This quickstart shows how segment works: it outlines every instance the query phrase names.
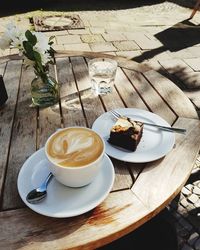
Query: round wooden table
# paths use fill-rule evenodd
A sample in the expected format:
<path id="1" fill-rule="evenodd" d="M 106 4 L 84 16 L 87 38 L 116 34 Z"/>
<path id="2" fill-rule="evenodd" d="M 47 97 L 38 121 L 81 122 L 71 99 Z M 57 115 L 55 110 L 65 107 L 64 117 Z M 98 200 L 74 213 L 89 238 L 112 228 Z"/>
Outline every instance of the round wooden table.
<path id="1" fill-rule="evenodd" d="M 0 72 L 3 76 L 9 98 L 5 106 L 0 109 L 0 195 L 1 199 L 0 222 L 0 249 L 92 249 L 102 246 L 123 236 L 139 227 L 160 212 L 179 192 L 189 177 L 200 148 L 200 125 L 196 111 L 190 101 L 174 83 L 159 73 L 142 65 L 121 58 L 99 53 L 80 52 L 67 52 L 61 51 L 56 54 L 56 65 L 49 71 L 61 82 L 60 103 L 52 107 L 41 109 L 28 107 L 31 102 L 30 89 L 30 82 L 33 77 L 32 69 L 25 70 L 21 59 L 14 56 L 8 61 L 0 61 Z M 75 217 L 58 219 L 43 216 L 34 212 L 25 206 L 19 197 L 16 184 L 19 171 L 27 158 L 44 145 L 49 135 L 59 128 L 70 126 L 85 126 L 92 127 L 93 122 L 103 113 L 112 109 L 126 107 L 147 110 L 159 115 L 173 126 L 187 128 L 186 135 L 176 134 L 175 147 L 164 158 L 148 163 L 128 163 L 112 159 L 115 170 L 115 181 L 112 190 L 106 199 L 98 206 L 89 212 Z M 90 90 L 90 84 L 88 73 L 87 61 L 91 58 L 106 56 L 117 60 L 119 64 L 116 78 L 114 91 L 110 94 L 100 97 L 92 97 L 88 94 Z"/>

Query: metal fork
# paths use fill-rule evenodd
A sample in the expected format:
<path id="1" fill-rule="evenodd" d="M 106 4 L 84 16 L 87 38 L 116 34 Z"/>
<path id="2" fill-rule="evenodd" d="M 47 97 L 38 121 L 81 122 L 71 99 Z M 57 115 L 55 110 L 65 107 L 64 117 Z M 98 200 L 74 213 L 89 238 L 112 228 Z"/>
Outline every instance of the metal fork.
<path id="1" fill-rule="evenodd" d="M 141 121 L 137 121 L 138 122 L 142 122 L 144 125 L 153 126 L 166 131 L 178 133 L 184 134 L 186 133 L 186 129 L 179 128 L 169 127 L 164 126 L 150 123 Z M 110 110 L 109 112 L 116 118 L 118 119 L 119 118 L 123 118 L 121 117 L 127 118 L 131 120 L 131 118 L 121 115 L 120 113 L 114 110 Z M 133 120 L 135 121 L 137 120 Z"/>

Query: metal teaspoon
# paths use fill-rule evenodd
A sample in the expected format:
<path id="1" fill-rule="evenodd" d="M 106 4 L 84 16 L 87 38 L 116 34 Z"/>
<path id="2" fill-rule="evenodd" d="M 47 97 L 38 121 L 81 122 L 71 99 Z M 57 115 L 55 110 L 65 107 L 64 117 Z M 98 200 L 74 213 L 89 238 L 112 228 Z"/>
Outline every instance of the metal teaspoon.
<path id="1" fill-rule="evenodd" d="M 47 186 L 49 182 L 53 176 L 54 175 L 50 172 L 46 179 L 45 180 L 40 187 L 39 187 L 35 189 L 34 189 L 27 194 L 26 199 L 29 203 L 35 204 L 40 202 L 46 197 L 47 193 Z"/>

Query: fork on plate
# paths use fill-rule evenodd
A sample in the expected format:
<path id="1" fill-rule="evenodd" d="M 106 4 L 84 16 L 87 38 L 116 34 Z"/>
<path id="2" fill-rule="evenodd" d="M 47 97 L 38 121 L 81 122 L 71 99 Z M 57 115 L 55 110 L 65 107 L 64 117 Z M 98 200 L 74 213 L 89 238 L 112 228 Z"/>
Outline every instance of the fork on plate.
<path id="1" fill-rule="evenodd" d="M 181 128 L 169 127 L 155 124 L 142 121 L 138 121 L 138 122 L 142 122 L 144 125 L 153 126 L 166 131 L 178 133 L 184 134 L 186 133 L 186 129 Z M 114 110 L 111 110 L 109 111 L 116 119 L 121 118 L 123 117 L 131 120 L 131 118 L 121 115 L 118 111 Z M 136 121 L 135 119 L 134 121 Z"/>

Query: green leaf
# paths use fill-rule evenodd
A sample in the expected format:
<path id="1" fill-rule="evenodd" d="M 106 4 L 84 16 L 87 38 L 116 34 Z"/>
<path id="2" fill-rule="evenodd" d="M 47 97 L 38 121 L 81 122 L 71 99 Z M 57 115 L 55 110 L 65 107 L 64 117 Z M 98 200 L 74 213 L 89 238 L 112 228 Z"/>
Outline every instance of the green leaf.
<path id="1" fill-rule="evenodd" d="M 43 67 L 41 58 L 40 54 L 36 51 L 34 51 L 34 56 L 37 69 L 37 71 L 44 72 L 44 67 Z"/>
<path id="2" fill-rule="evenodd" d="M 28 41 L 24 41 L 23 44 L 23 48 L 24 46 L 25 53 L 24 53 L 27 58 L 31 60 L 34 60 L 34 52 L 33 47 Z"/>
<path id="3" fill-rule="evenodd" d="M 37 40 L 36 36 L 31 33 L 31 31 L 27 30 L 25 33 L 25 35 L 28 41 L 34 46 L 36 45 L 37 41 Z"/>
<path id="4" fill-rule="evenodd" d="M 36 51 L 33 52 L 35 60 L 36 61 L 38 62 L 41 63 L 41 58 L 40 54 Z"/>

